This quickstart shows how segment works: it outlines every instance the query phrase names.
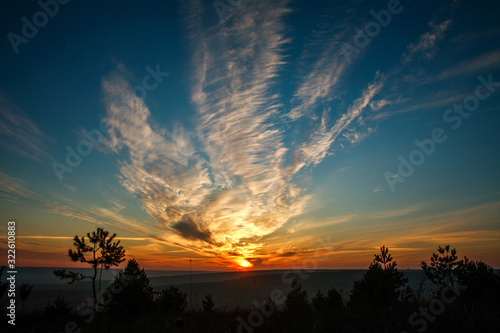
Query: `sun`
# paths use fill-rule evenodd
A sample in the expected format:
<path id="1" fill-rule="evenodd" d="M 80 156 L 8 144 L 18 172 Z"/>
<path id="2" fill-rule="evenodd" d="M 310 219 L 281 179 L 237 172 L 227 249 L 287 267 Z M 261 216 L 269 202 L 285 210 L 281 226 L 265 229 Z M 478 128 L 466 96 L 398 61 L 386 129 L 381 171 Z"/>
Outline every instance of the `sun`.
<path id="1" fill-rule="evenodd" d="M 253 265 L 245 259 L 241 259 L 238 263 L 239 263 L 239 265 L 245 268 L 250 267 Z"/>

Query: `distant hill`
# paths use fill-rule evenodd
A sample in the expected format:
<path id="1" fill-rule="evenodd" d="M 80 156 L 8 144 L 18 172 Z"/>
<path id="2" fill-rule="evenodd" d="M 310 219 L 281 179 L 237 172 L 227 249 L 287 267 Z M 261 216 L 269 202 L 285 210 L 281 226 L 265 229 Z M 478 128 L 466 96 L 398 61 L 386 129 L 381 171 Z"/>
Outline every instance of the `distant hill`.
<path id="1" fill-rule="evenodd" d="M 147 272 L 156 291 L 175 284 L 182 292 L 187 293 L 189 301 L 191 294 L 193 306 L 199 306 L 203 297 L 208 293 L 212 294 L 216 307 L 230 309 L 239 306 L 243 308 L 250 308 L 255 300 L 260 301 L 269 297 L 272 290 L 279 289 L 286 295 L 290 289 L 290 284 L 293 277 L 298 277 L 311 298 L 321 289 L 324 293 L 333 286 L 339 290 L 347 298 L 355 280 L 361 278 L 365 270 L 317 270 L 310 273 L 298 272 L 302 275 L 283 270 L 217 272 L 195 271 L 190 276 L 189 271 L 160 271 L 152 270 Z M 83 301 L 91 295 L 91 280 L 80 281 L 70 285 L 54 276 L 53 271 L 57 268 L 18 268 L 17 285 L 28 283 L 35 285 L 27 303 L 27 307 L 46 307 L 49 301 L 60 295 L 64 296 L 70 303 L 75 304 Z M 421 290 L 420 281 L 424 279 L 423 271 L 419 270 L 404 270 L 409 279 L 411 287 L 415 290 Z M 103 272 L 102 290 L 108 285 L 119 270 L 113 269 Z M 86 274 L 92 273 L 91 269 L 84 268 L 76 270 Z M 427 282 L 423 289 L 431 289 Z"/>

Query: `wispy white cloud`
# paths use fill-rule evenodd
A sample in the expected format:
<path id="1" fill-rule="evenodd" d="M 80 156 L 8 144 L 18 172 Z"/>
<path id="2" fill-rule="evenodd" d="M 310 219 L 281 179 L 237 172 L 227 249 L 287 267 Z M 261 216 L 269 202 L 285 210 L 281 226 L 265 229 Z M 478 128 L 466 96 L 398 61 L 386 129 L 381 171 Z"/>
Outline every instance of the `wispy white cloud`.
<path id="1" fill-rule="evenodd" d="M 307 141 L 300 145 L 294 156 L 294 163 L 291 165 L 292 173 L 296 173 L 301 169 L 310 165 L 314 166 L 320 163 L 328 154 L 333 143 L 341 133 L 345 131 L 355 120 L 359 118 L 367 106 L 371 103 L 373 98 L 377 95 L 382 88 L 384 80 L 383 76 L 378 72 L 373 82 L 368 85 L 367 89 L 363 91 L 362 96 L 355 100 L 344 114 L 340 118 L 336 120 L 333 126 L 329 126 L 329 110 L 325 110 L 320 122 Z"/>
<path id="2" fill-rule="evenodd" d="M 20 179 L 11 176 L 4 173 L 0 172 L 0 197 L 2 197 L 13 203 L 18 203 L 26 199 L 41 201 L 45 200 L 42 196 L 30 190 L 28 184 Z"/>
<path id="3" fill-rule="evenodd" d="M 430 22 L 429 24 L 431 28 L 431 31 L 425 33 L 420 36 L 418 41 L 407 46 L 407 51 L 403 57 L 402 63 L 411 61 L 414 57 L 419 56 L 423 56 L 428 59 L 432 59 L 436 52 L 436 47 L 437 43 L 445 37 L 446 32 L 452 24 L 452 20 L 447 20 L 437 24 Z"/>
<path id="4" fill-rule="evenodd" d="M 5 149 L 23 157 L 33 159 L 40 162 L 43 159 L 53 159 L 48 152 L 47 141 L 52 140 L 47 135 L 43 133 L 23 111 L 13 104 L 0 92 L 0 145 Z"/>
<path id="5" fill-rule="evenodd" d="M 298 69 L 300 77 L 291 102 L 292 107 L 287 116 L 293 121 L 305 116 L 316 117 L 314 111 L 322 112 L 326 103 L 337 98 L 342 79 L 349 66 L 340 46 L 346 39 L 351 38 L 350 31 L 352 31 L 352 20 L 355 14 L 349 12 L 349 5 L 339 4 L 329 4 L 325 10 L 310 38 L 304 47 L 304 51 L 300 57 Z"/>
<path id="6" fill-rule="evenodd" d="M 66 196 L 58 198 L 56 195 L 45 196 L 30 188 L 30 185 L 22 180 L 4 173 L 0 172 L 0 197 L 12 203 L 34 203 L 42 207 L 49 213 L 69 218 L 92 223 L 98 226 L 111 226 L 134 232 L 139 235 L 149 238 L 156 239 L 162 231 L 145 221 L 137 221 L 119 213 L 125 207 L 117 200 L 110 200 L 113 206 L 111 209 L 104 207 L 79 203 L 72 200 Z"/>
<path id="7" fill-rule="evenodd" d="M 298 104 L 293 108 L 291 110 L 288 116 L 291 120 L 295 120 L 313 111 L 314 108 L 319 106 L 329 99 L 331 99 L 335 88 L 343 74 L 347 64 L 342 59 L 340 55 L 333 56 L 328 52 L 315 64 L 314 68 L 305 78 L 295 93 L 294 102 Z"/>
<path id="8" fill-rule="evenodd" d="M 294 223 L 286 233 L 294 233 L 298 231 L 301 231 L 313 229 L 318 229 L 328 227 L 334 225 L 342 224 L 350 221 L 357 215 L 354 214 L 350 215 L 336 217 L 320 220 L 316 219 L 312 220 L 302 220 L 298 223 Z"/>
<path id="9" fill-rule="evenodd" d="M 497 38 L 500 34 L 500 28 L 494 28 L 496 29 L 485 30 L 487 31 L 470 32 L 466 32 L 459 35 L 453 38 L 452 38 L 451 42 L 453 43 L 460 44 L 467 44 L 473 42 L 475 42 L 481 39 L 492 38 Z"/>
<path id="10" fill-rule="evenodd" d="M 116 203 L 112 209 L 98 206 L 88 205 L 83 205 L 66 197 L 61 197 L 65 203 L 60 202 L 52 196 L 47 197 L 31 189 L 29 184 L 15 177 L 0 172 L 0 197 L 1 197 L 13 203 L 19 203 L 29 201 L 33 202 L 45 208 L 49 213 L 96 224 L 98 226 L 106 225 L 116 227 L 135 232 L 138 234 L 150 237 L 156 237 L 154 230 L 151 225 L 132 219 L 120 214 L 119 211 L 123 208 L 117 200 L 111 200 Z"/>
<path id="11" fill-rule="evenodd" d="M 437 78 L 433 78 L 433 80 L 441 80 L 453 78 L 461 75 L 474 74 L 478 74 L 485 71 L 489 71 L 494 70 L 500 68 L 500 50 L 495 50 L 493 51 L 479 55 L 473 59 L 465 61 L 455 66 L 440 73 Z"/>
<path id="12" fill-rule="evenodd" d="M 373 111 L 377 111 L 385 106 L 393 104 L 393 101 L 383 98 L 383 99 L 372 101 L 370 104 L 370 106 Z"/>
<path id="13" fill-rule="evenodd" d="M 62 183 L 62 186 L 74 193 L 78 192 L 78 189 L 76 187 L 68 185 L 69 184 Z"/>
<path id="14" fill-rule="evenodd" d="M 453 92 L 439 92 L 430 96 L 425 97 L 430 101 L 423 101 L 422 103 L 414 104 L 403 104 L 396 108 L 395 106 L 392 111 L 380 112 L 372 116 L 374 120 L 381 119 L 414 111 L 423 111 L 431 109 L 438 107 L 448 107 L 454 103 L 461 101 L 469 94 L 464 93 L 460 94 L 457 94 Z M 404 102 L 409 100 L 405 100 Z"/>
<path id="15" fill-rule="evenodd" d="M 158 232 L 155 235 L 155 228 L 145 222 L 138 221 L 134 219 L 129 218 L 104 207 L 94 206 L 84 206 L 78 203 L 68 199 L 63 203 L 53 200 L 43 200 L 44 206 L 49 213 L 62 216 L 69 218 L 92 223 L 98 226 L 111 226 L 134 232 L 139 235 L 154 238 Z"/>
<path id="16" fill-rule="evenodd" d="M 352 145 L 354 145 L 362 141 L 367 137 L 375 132 L 374 128 L 367 127 L 365 131 L 354 128 L 347 130 L 343 135 L 344 138 Z"/>
<path id="17" fill-rule="evenodd" d="M 372 214 L 373 218 L 380 219 L 387 219 L 404 216 L 415 212 L 423 208 L 419 205 L 413 205 L 413 206 L 405 208 L 394 210 L 387 211 L 383 212 L 379 212 Z"/>

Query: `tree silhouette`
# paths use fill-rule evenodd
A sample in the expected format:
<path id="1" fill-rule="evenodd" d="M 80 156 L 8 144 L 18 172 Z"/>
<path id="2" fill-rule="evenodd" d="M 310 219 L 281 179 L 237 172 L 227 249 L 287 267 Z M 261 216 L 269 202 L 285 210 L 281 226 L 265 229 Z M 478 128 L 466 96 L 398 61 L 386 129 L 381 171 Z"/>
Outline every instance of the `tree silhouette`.
<path id="1" fill-rule="evenodd" d="M 118 273 L 113 282 L 108 288 L 108 292 L 104 296 L 104 303 L 109 304 L 108 308 L 113 315 L 118 315 L 127 317 L 134 316 L 146 311 L 150 310 L 153 303 L 154 294 L 150 279 L 144 270 L 135 259 L 131 259 L 127 263 L 126 267 Z M 124 287 L 122 281 L 127 281 Z"/>
<path id="2" fill-rule="evenodd" d="M 381 254 L 376 254 L 374 255 L 375 257 L 374 261 L 379 263 L 383 264 L 384 268 L 385 269 L 386 269 L 388 264 L 391 265 L 391 264 L 395 266 L 397 262 L 391 263 L 393 258 L 392 258 L 391 254 L 388 253 L 389 249 L 384 246 L 386 245 L 384 245 L 379 249 L 381 250 Z"/>
<path id="3" fill-rule="evenodd" d="M 69 257 L 74 262 L 89 263 L 93 269 L 93 275 L 85 275 L 82 273 L 67 271 L 65 269 L 53 271 L 60 279 L 69 279 L 69 285 L 77 281 L 88 278 L 92 280 L 93 299 L 97 301 L 96 292 L 96 281 L 98 268 L 100 268 L 99 285 L 100 286 L 103 268 L 107 270 L 112 266 L 117 266 L 124 261 L 125 251 L 123 246 L 119 245 L 120 241 L 113 241 L 117 234 L 115 233 L 108 238 L 109 232 L 100 227 L 91 234 L 87 232 L 88 242 L 87 244 L 85 237 L 74 236 L 74 244 L 76 251 L 70 249 L 68 252 Z M 90 258 L 85 255 L 90 255 Z"/>
<path id="4" fill-rule="evenodd" d="M 321 332 L 325 332 L 340 331 L 341 322 L 341 318 L 344 308 L 344 304 L 342 294 L 336 289 L 332 287 L 325 296 L 319 289 L 312 302 L 316 316 L 316 324 L 315 322 L 316 331 Z"/>
<path id="5" fill-rule="evenodd" d="M 66 324 L 69 320 L 73 319 L 74 315 L 73 314 L 73 310 L 67 300 L 63 296 L 59 295 L 56 299 L 52 300 L 47 306 L 44 313 L 43 320 L 55 326 L 55 327 L 59 327 Z"/>
<path id="6" fill-rule="evenodd" d="M 437 251 L 440 255 L 433 253 L 430 264 L 422 261 L 421 266 L 428 278 L 441 290 L 445 288 L 456 287 L 460 286 L 461 292 L 460 299 L 464 301 L 471 300 L 480 300 L 483 302 L 490 301 L 500 297 L 499 291 L 500 277 L 494 271 L 492 267 L 481 261 L 474 261 L 464 256 L 464 259 L 459 260 L 455 249 L 450 249 L 450 244 L 443 248 L 440 246 Z"/>
<path id="7" fill-rule="evenodd" d="M 215 305 L 211 294 L 207 294 L 202 300 L 203 311 L 207 313 L 212 313 Z"/>
<path id="8" fill-rule="evenodd" d="M 354 282 L 354 286 L 351 292 L 350 303 L 353 305 L 358 305 L 369 304 L 375 306 L 388 306 L 397 304 L 404 294 L 402 289 L 408 281 L 403 272 L 401 272 L 396 268 L 397 264 L 389 253 L 389 249 L 382 245 L 380 255 L 376 254 L 373 261 L 364 275 L 360 280 Z"/>
<path id="9" fill-rule="evenodd" d="M 444 248 L 439 245 L 438 252 L 439 254 L 434 253 L 430 259 L 430 264 L 424 261 L 421 262 L 421 268 L 432 283 L 441 287 L 445 287 L 459 283 L 458 282 L 458 272 L 460 269 L 460 262 L 458 259 L 456 249 L 450 249 L 450 245 L 446 245 Z"/>
<path id="10" fill-rule="evenodd" d="M 458 259 L 456 249 L 452 249 L 448 245 L 443 247 L 439 246 L 437 254 L 433 253 L 429 264 L 422 260 L 421 266 L 429 280 L 437 287 L 434 295 L 435 299 L 447 300 L 449 310 L 443 313 L 438 320 L 431 324 L 434 331 L 485 332 L 498 330 L 498 318 L 500 318 L 500 276 L 494 272 L 492 267 L 481 261 L 473 261 L 466 257 Z"/>
<path id="11" fill-rule="evenodd" d="M 462 286 L 466 286 L 466 289 L 462 291 L 461 299 L 484 303 L 493 302 L 500 302 L 500 275 L 496 274 L 495 273 L 492 267 L 481 261 L 473 261 L 464 256 L 464 260 L 460 262 L 459 267 L 458 276 L 459 282 Z"/>
<path id="12" fill-rule="evenodd" d="M 3 296 L 8 287 L 8 283 L 7 282 L 3 282 L 3 279 L 1 279 L 3 274 L 4 269 L 5 271 L 6 266 L 2 266 L 0 270 L 0 300 Z"/>
<path id="13" fill-rule="evenodd" d="M 165 313 L 169 316 L 177 316 L 184 312 L 187 306 L 187 294 L 181 292 L 178 288 L 174 286 L 169 287 L 162 290 L 159 297 L 157 301 L 161 311 Z"/>
<path id="14" fill-rule="evenodd" d="M 374 256 L 374 259 L 361 279 L 354 282 L 348 303 L 349 312 L 352 317 L 352 325 L 357 329 L 354 331 L 385 332 L 399 331 L 407 325 L 408 320 L 405 311 L 405 301 L 409 288 L 404 288 L 408 281 L 404 274 L 397 269 L 397 264 L 389 253 L 389 249 L 384 246 L 380 247 L 380 254 Z"/>
<path id="15" fill-rule="evenodd" d="M 291 291 L 287 295 L 284 306 L 283 315 L 284 323 L 291 332 L 305 332 L 310 328 L 312 316 L 312 307 L 308 295 L 307 290 L 303 290 L 299 279 L 293 279 L 291 286 Z"/>
<path id="16" fill-rule="evenodd" d="M 22 301 L 22 312 L 24 315 L 25 311 L 25 303 L 31 292 L 34 286 L 28 283 L 24 283 L 20 285 L 19 290 L 19 295 Z"/>

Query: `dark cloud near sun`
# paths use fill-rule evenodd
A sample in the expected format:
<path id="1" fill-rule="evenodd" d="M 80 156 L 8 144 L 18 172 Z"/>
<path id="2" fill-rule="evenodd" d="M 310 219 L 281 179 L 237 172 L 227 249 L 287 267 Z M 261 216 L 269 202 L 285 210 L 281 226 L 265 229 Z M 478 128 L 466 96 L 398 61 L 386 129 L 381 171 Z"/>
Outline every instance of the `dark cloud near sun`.
<path id="1" fill-rule="evenodd" d="M 211 232 L 207 229 L 202 229 L 200 225 L 196 223 L 191 217 L 184 215 L 181 221 L 170 224 L 170 227 L 175 230 L 183 237 L 187 239 L 194 240 L 199 240 L 214 245 L 218 245 L 215 241 Z"/>

